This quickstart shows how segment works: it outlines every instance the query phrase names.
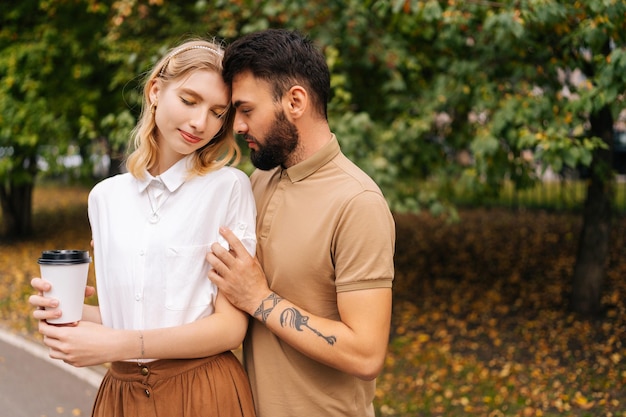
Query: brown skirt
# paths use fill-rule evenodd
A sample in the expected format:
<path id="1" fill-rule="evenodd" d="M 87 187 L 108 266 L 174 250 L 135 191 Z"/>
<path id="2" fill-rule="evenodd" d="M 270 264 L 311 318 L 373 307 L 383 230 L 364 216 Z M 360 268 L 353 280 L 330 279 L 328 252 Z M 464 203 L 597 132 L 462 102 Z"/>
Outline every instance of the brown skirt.
<path id="1" fill-rule="evenodd" d="M 114 362 L 103 379 L 97 395 L 91 417 L 255 417 L 255 411 L 248 378 L 241 364 L 230 351 L 207 358 L 175 360 L 159 360 L 141 365 L 133 362 Z"/>

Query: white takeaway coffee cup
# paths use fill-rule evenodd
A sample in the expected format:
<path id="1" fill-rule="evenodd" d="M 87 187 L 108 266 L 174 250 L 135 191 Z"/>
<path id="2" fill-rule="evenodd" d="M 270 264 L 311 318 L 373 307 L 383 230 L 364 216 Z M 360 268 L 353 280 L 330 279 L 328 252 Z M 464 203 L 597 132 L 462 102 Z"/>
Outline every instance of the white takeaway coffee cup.
<path id="1" fill-rule="evenodd" d="M 51 283 L 51 289 L 43 295 L 59 300 L 59 305 L 55 308 L 46 308 L 46 310 L 61 310 L 62 316 L 56 319 L 48 319 L 47 322 L 53 324 L 64 324 L 76 322 L 82 318 L 82 313 L 90 261 L 89 251 L 71 250 L 50 250 L 43 252 L 38 261 L 42 278 Z"/>

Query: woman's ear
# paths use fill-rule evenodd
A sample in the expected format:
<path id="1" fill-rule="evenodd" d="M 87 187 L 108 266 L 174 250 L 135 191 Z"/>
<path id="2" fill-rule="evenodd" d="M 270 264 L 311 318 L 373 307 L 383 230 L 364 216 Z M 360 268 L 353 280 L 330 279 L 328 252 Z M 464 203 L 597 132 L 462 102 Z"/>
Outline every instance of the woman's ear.
<path id="1" fill-rule="evenodd" d="M 294 85 L 288 91 L 285 96 L 288 113 L 290 114 L 292 118 L 299 118 L 305 113 L 308 108 L 309 104 L 309 97 L 307 91 L 304 87 L 298 85 Z"/>
<path id="2" fill-rule="evenodd" d="M 158 80 L 155 79 L 150 82 L 149 94 L 150 104 L 152 105 L 156 105 L 158 101 L 159 89 L 159 85 Z"/>

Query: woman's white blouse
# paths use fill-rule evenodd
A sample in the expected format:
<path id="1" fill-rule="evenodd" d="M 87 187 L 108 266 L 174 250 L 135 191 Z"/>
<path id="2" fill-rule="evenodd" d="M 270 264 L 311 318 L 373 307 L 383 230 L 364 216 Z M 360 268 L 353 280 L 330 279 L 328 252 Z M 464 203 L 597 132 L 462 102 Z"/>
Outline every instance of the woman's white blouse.
<path id="1" fill-rule="evenodd" d="M 209 265 L 205 258 L 211 244 L 217 241 L 223 242 L 218 230 L 220 226 L 227 226 L 240 238 L 248 251 L 254 255 L 256 246 L 255 227 L 256 210 L 249 180 L 246 174 L 234 168 L 226 167 L 202 176 L 187 177 L 187 156 L 157 178 L 148 174 L 145 180 L 139 180 L 128 174 L 122 174 L 103 180 L 94 187 L 89 196 L 88 210 L 94 244 L 94 258 L 98 299 L 103 325 L 119 329 L 147 329 L 175 326 L 188 323 L 213 313 L 217 289 L 208 278 Z M 149 222 L 154 207 L 157 212 L 158 222 Z"/>

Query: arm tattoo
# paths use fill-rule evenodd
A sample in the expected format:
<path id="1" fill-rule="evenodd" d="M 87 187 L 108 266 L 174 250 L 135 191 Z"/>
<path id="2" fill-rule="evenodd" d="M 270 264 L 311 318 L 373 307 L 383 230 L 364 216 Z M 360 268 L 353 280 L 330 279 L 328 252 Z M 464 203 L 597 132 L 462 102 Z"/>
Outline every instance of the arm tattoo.
<path id="1" fill-rule="evenodd" d="M 268 317 L 274 308 L 279 302 L 284 300 L 276 294 L 272 292 L 269 296 L 263 299 L 261 303 L 253 315 L 255 317 L 261 317 L 261 322 L 266 323 Z"/>
<path id="2" fill-rule="evenodd" d="M 284 327 L 288 326 L 294 328 L 299 331 L 303 331 L 302 326 L 307 327 L 317 335 L 325 339 L 329 345 L 333 345 L 336 341 L 336 337 L 331 335 L 332 336 L 325 336 L 320 332 L 308 325 L 309 316 L 303 316 L 297 309 L 293 308 L 287 308 L 281 313 L 280 320 L 281 326 Z"/>

